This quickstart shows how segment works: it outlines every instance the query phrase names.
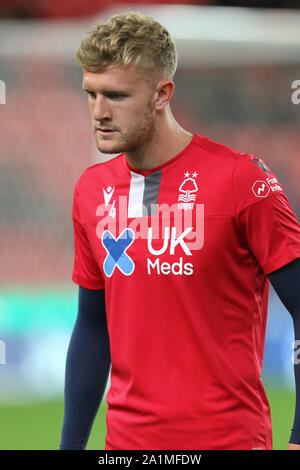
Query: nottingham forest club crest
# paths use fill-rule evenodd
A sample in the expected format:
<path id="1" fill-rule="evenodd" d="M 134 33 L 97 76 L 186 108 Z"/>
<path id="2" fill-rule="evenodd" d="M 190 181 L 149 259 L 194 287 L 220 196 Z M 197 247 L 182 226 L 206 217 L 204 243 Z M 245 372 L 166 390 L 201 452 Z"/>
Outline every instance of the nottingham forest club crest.
<path id="1" fill-rule="evenodd" d="M 187 171 L 184 175 L 184 179 L 182 183 L 179 188 L 178 205 L 178 209 L 182 209 L 187 210 L 193 209 L 196 197 L 196 192 L 198 191 L 198 187 L 196 181 L 198 175 L 195 171 L 192 175 Z"/>

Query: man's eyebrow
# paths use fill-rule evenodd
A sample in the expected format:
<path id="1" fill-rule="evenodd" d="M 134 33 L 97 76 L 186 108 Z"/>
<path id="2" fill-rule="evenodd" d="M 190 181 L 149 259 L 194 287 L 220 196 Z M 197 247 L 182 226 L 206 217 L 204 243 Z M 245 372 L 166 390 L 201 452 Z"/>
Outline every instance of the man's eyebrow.
<path id="1" fill-rule="evenodd" d="M 128 96 L 128 92 L 122 91 L 124 90 L 112 89 L 105 89 L 101 91 L 103 93 L 101 94 L 108 95 L 117 94 L 123 96 Z M 88 93 L 96 93 L 96 92 L 87 88 L 83 87 L 82 86 L 83 91 L 84 91 Z"/>

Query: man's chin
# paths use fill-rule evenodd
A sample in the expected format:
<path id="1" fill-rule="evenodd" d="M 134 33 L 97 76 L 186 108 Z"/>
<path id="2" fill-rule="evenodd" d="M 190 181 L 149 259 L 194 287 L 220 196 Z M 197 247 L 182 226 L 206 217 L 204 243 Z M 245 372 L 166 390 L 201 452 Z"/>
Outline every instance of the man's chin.
<path id="1" fill-rule="evenodd" d="M 106 145 L 102 143 L 97 143 L 97 149 L 103 154 L 117 154 L 122 152 L 123 151 L 118 149 L 120 148 L 114 145 Z"/>
<path id="2" fill-rule="evenodd" d="M 118 154 L 123 152 L 122 146 L 118 145 L 118 143 L 114 142 L 111 140 L 106 140 L 97 138 L 95 139 L 97 148 L 102 154 Z"/>
<path id="3" fill-rule="evenodd" d="M 98 150 L 103 154 L 109 154 L 109 155 L 121 153 L 121 152 L 116 151 L 112 150 L 103 149 L 102 147 L 97 146 Z"/>

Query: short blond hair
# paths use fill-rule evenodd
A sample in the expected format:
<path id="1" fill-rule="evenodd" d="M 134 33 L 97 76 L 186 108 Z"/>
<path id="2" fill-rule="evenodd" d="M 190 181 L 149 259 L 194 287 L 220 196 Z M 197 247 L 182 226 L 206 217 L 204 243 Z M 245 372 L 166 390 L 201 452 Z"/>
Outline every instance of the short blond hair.
<path id="1" fill-rule="evenodd" d="M 177 53 L 175 43 L 167 30 L 160 23 L 150 16 L 144 16 L 138 13 L 132 12 L 113 16 L 105 23 L 97 25 L 92 31 L 88 32 L 76 54 L 76 61 L 82 68 L 92 72 L 104 71 L 109 65 L 122 65 L 126 66 L 134 63 L 136 67 L 149 74 L 158 73 L 171 80 L 173 79 L 177 66 Z"/>

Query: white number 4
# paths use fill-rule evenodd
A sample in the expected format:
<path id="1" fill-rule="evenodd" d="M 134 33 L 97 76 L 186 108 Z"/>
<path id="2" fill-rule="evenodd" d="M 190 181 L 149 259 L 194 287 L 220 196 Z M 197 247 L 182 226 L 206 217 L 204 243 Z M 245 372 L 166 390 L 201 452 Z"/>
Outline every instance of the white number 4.
<path id="1" fill-rule="evenodd" d="M 114 199 L 112 206 L 110 210 L 109 215 L 110 216 L 113 218 L 117 217 L 116 216 L 115 200 Z"/>

